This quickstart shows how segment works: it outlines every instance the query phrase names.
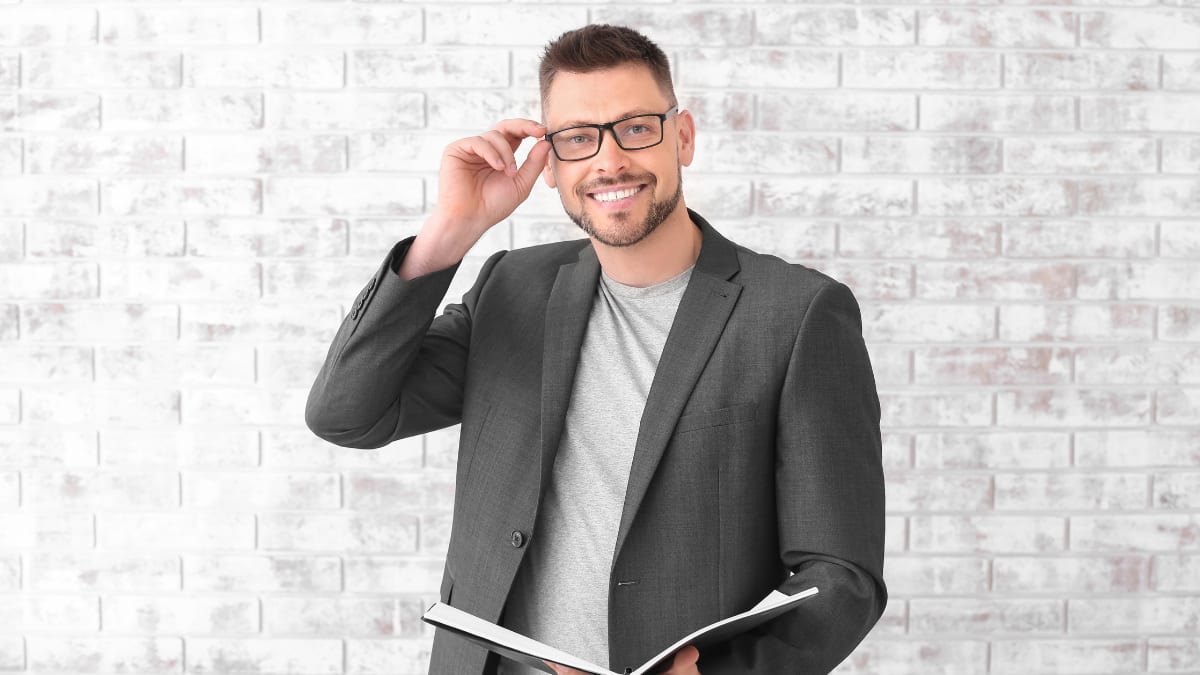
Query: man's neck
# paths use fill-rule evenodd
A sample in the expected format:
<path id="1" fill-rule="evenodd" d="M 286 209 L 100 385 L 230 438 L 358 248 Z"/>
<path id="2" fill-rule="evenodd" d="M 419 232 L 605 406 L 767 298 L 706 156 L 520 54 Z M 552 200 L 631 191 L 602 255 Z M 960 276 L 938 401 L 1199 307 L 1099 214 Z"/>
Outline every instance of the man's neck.
<path id="1" fill-rule="evenodd" d="M 608 277 L 627 286 L 646 287 L 671 279 L 693 265 L 698 258 L 703 238 L 700 228 L 692 222 L 686 208 L 681 202 L 679 208 L 642 241 L 628 247 L 612 247 L 593 240 L 592 243 L 602 268 Z"/>

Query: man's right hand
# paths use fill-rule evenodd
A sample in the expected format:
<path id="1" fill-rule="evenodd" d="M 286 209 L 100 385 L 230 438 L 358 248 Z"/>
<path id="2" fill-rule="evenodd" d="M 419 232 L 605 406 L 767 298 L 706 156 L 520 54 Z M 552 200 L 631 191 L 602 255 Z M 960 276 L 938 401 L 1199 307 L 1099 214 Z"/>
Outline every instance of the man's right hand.
<path id="1" fill-rule="evenodd" d="M 480 135 L 458 140 L 447 146 L 443 153 L 439 175 L 438 198 L 433 212 L 412 244 L 399 270 L 401 278 L 409 279 L 446 268 L 457 263 L 488 229 L 508 217 L 529 195 L 548 158 L 551 143 L 541 139 L 532 147 L 523 165 L 517 166 L 514 152 L 526 138 L 541 138 L 548 130 L 536 121 L 525 119 L 509 119 L 500 122 L 491 130 Z"/>

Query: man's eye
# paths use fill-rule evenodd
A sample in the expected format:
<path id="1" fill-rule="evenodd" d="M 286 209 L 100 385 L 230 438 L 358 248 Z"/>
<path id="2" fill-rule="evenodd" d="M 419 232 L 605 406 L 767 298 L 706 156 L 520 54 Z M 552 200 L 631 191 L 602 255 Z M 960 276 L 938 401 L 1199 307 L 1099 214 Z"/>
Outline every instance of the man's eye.
<path id="1" fill-rule="evenodd" d="M 587 135 L 574 135 L 566 137 L 566 141 L 571 144 L 582 144 L 591 142 L 591 137 Z"/>
<path id="2" fill-rule="evenodd" d="M 650 132 L 649 126 L 644 124 L 635 124 L 626 128 L 626 135 L 630 135 L 633 136 L 646 134 Z"/>

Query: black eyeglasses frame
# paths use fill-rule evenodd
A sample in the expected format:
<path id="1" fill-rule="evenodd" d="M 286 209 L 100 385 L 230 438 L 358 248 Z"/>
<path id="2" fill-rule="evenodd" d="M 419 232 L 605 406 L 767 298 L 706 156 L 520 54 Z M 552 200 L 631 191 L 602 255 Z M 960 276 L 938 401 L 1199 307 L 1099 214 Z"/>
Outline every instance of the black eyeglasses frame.
<path id="1" fill-rule="evenodd" d="M 604 131 L 608 130 L 619 147 L 627 151 L 633 151 L 647 149 L 661 144 L 665 138 L 665 125 L 667 117 L 680 111 L 679 106 L 676 104 L 662 114 L 650 113 L 640 113 L 602 124 L 580 124 L 565 128 L 546 134 L 543 138 L 551 143 L 552 150 L 558 159 L 565 162 L 581 161 L 593 158 L 599 153 L 605 136 Z M 652 144 L 635 148 L 626 148 L 621 142 L 615 131 L 615 126 L 632 119 L 641 117 L 658 117 L 660 122 L 660 137 L 658 141 Z M 559 153 L 553 141 L 553 137 L 561 133 L 584 128 L 593 128 L 599 131 L 595 152 L 587 156 L 570 159 L 563 158 Z"/>

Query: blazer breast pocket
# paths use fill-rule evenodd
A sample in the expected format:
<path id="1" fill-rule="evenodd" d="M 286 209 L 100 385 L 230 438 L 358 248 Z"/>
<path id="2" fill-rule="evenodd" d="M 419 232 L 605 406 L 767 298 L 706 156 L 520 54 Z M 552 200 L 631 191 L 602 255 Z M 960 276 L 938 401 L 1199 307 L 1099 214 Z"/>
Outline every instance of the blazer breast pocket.
<path id="1" fill-rule="evenodd" d="M 718 427 L 731 426 L 744 422 L 751 422 L 756 418 L 757 406 L 756 402 L 748 402 L 714 410 L 687 414 L 681 416 L 675 428 L 674 435 L 678 436 L 700 430 Z"/>

